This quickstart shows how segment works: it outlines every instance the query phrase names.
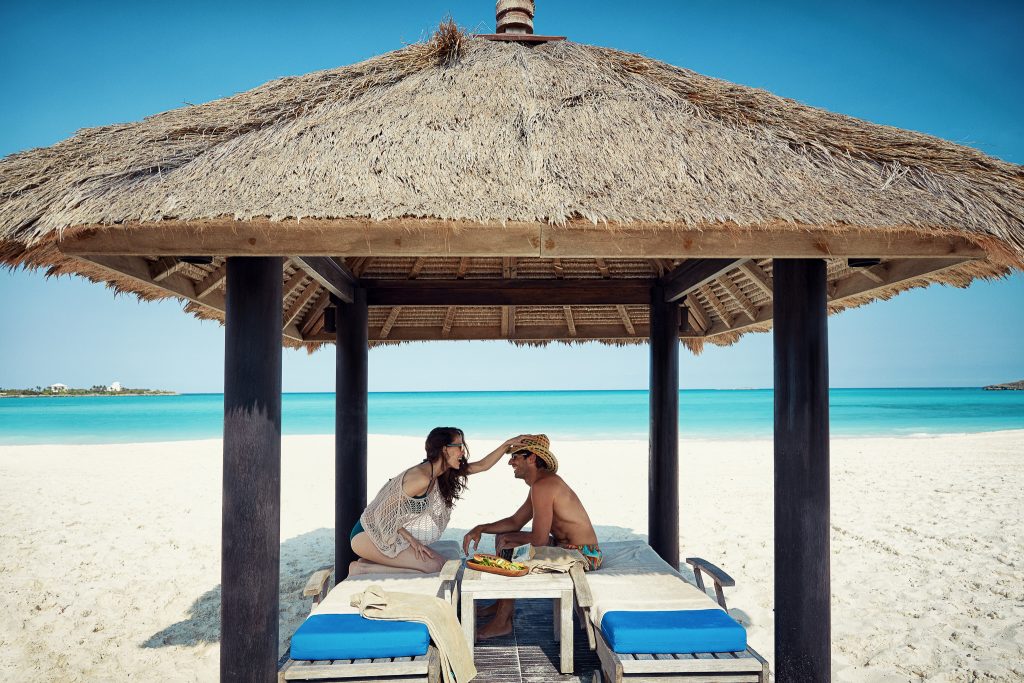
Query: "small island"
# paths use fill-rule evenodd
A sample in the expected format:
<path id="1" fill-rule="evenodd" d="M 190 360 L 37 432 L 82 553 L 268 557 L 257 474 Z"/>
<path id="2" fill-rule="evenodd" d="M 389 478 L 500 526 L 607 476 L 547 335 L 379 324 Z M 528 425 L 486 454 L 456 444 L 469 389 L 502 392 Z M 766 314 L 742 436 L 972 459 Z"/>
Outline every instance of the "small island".
<path id="1" fill-rule="evenodd" d="M 985 390 L 993 391 L 1014 390 L 1024 390 L 1024 380 L 1013 382 L 982 387 Z"/>
<path id="2" fill-rule="evenodd" d="M 122 387 L 119 382 L 114 382 L 110 385 L 94 385 L 88 388 L 75 388 L 62 384 L 53 384 L 45 387 L 37 386 L 33 388 L 21 389 L 0 388 L 0 398 L 64 397 L 128 396 L 177 395 L 177 392 L 154 389 Z"/>

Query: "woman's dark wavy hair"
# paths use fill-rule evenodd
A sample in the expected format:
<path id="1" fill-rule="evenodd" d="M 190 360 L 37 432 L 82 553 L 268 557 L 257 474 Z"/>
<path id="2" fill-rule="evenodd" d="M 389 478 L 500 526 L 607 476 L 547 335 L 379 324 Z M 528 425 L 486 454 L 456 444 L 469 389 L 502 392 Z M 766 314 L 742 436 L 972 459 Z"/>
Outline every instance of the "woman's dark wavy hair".
<path id="1" fill-rule="evenodd" d="M 460 499 L 468 477 L 467 467 L 469 451 L 467 443 L 463 451 L 461 464 L 458 470 L 447 469 L 437 480 L 437 486 L 447 508 L 453 508 L 456 500 Z M 461 437 L 465 445 L 465 435 L 461 429 L 452 427 L 435 427 L 428 435 L 425 443 L 426 459 L 432 464 L 443 456 L 443 451 L 445 446 L 452 443 L 456 436 Z"/>

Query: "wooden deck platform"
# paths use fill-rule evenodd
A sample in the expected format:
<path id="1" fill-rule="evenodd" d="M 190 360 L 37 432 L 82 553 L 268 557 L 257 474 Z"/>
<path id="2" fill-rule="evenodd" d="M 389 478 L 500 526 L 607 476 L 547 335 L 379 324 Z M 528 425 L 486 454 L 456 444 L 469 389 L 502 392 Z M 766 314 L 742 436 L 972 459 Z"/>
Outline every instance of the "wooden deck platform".
<path id="1" fill-rule="evenodd" d="M 586 635 L 577 622 L 575 626 L 574 643 L 575 674 L 559 674 L 559 644 L 552 638 L 552 609 L 550 600 L 517 600 L 513 634 L 492 640 L 478 642 L 475 651 L 476 665 L 479 673 L 475 680 L 484 683 L 534 683 L 573 682 L 590 683 L 594 671 L 600 667 L 596 653 L 588 648 Z"/>

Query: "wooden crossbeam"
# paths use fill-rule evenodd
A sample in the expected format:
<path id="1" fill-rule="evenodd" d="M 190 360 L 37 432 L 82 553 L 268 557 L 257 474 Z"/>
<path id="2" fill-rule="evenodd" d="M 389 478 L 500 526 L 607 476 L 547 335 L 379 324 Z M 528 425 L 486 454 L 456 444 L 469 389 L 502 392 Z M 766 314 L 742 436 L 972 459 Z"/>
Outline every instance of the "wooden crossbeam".
<path id="1" fill-rule="evenodd" d="M 739 270 L 748 276 L 751 280 L 769 299 L 773 299 L 773 292 L 772 281 L 760 266 L 752 260 L 741 263 L 738 267 Z"/>
<path id="2" fill-rule="evenodd" d="M 556 278 L 560 279 L 564 277 L 564 268 L 560 258 L 552 259 L 552 263 L 554 271 Z"/>
<path id="3" fill-rule="evenodd" d="M 345 259 L 345 262 L 353 276 L 358 279 L 361 275 L 367 271 L 374 258 L 367 256 L 365 257 L 350 257 Z"/>
<path id="4" fill-rule="evenodd" d="M 617 305 L 617 309 L 624 326 L 630 335 L 635 335 L 635 329 L 633 324 L 624 305 Z"/>
<path id="5" fill-rule="evenodd" d="M 688 294 L 713 281 L 738 265 L 741 260 L 733 259 L 693 259 L 684 262 L 660 279 L 665 288 L 665 302 L 675 302 L 681 300 Z"/>
<path id="6" fill-rule="evenodd" d="M 226 263 L 213 271 L 201 281 L 195 285 L 196 297 L 203 298 L 216 289 L 220 288 L 226 278 L 227 268 Z"/>
<path id="7" fill-rule="evenodd" d="M 610 277 L 609 268 L 604 258 L 596 258 L 595 263 L 602 277 L 602 278 L 606 279 Z"/>
<path id="8" fill-rule="evenodd" d="M 330 293 L 326 290 L 322 290 L 320 296 L 315 304 L 306 315 L 300 329 L 304 337 L 317 331 L 313 328 L 322 327 L 323 316 L 324 312 L 330 303 Z"/>
<path id="9" fill-rule="evenodd" d="M 353 286 L 356 280 L 355 276 L 342 264 L 332 257 L 304 256 L 295 256 L 290 260 L 334 296 L 346 303 L 353 303 Z"/>
<path id="10" fill-rule="evenodd" d="M 408 279 L 412 280 L 417 278 L 426 262 L 426 257 L 418 257 L 415 261 L 408 275 Z"/>
<path id="11" fill-rule="evenodd" d="M 454 321 L 457 308 L 456 306 L 449 306 L 446 313 L 442 329 L 442 337 L 447 338 L 450 334 L 451 329 Z"/>
<path id="12" fill-rule="evenodd" d="M 506 257 L 502 259 L 503 273 L 503 278 L 507 280 L 517 277 L 517 263 L 515 257 Z"/>
<path id="13" fill-rule="evenodd" d="M 421 280 L 414 283 L 404 280 L 364 280 L 360 283 L 367 291 L 367 303 L 372 306 L 421 305 L 497 306 L 502 305 L 594 305 L 649 304 L 651 280 L 523 280 Z"/>
<path id="14" fill-rule="evenodd" d="M 570 306 L 563 306 L 563 310 L 566 322 L 569 332 L 570 336 L 575 337 L 577 333 L 573 314 Z"/>
<path id="15" fill-rule="evenodd" d="M 875 271 L 875 268 L 878 268 L 884 272 L 884 268 L 877 267 L 870 267 L 857 269 L 853 271 L 873 281 L 878 284 L 885 284 L 885 276 Z"/>
<path id="16" fill-rule="evenodd" d="M 456 277 L 460 279 L 464 278 L 467 272 L 470 261 L 469 257 L 461 257 Z"/>
<path id="17" fill-rule="evenodd" d="M 285 327 L 292 325 L 303 309 L 318 292 L 322 291 L 316 282 L 310 282 L 308 285 L 283 315 L 282 325 Z"/>
<path id="18" fill-rule="evenodd" d="M 387 339 L 401 311 L 402 307 L 400 306 L 394 306 L 391 310 L 381 330 L 379 337 L 381 339 Z"/>
<path id="19" fill-rule="evenodd" d="M 752 303 L 732 281 L 728 275 L 724 275 L 716 280 L 716 281 L 740 307 L 748 318 L 753 322 L 756 318 L 756 310 Z"/>
<path id="20" fill-rule="evenodd" d="M 499 323 L 488 326 L 454 326 L 447 340 L 492 340 L 539 341 L 566 338 L 566 325 L 561 321 L 551 324 L 518 326 L 514 336 L 507 332 L 503 334 Z M 621 323 L 616 320 L 614 323 L 588 324 L 577 323 L 577 334 L 571 340 L 580 341 L 596 339 L 619 340 L 632 342 L 648 337 L 649 327 L 648 323 L 635 324 L 636 335 L 629 335 Z M 386 339 L 393 341 L 437 341 L 439 326 L 400 326 L 393 329 Z M 332 342 L 335 336 L 321 333 L 306 340 L 312 342 Z M 384 340 L 374 328 L 370 328 L 371 339 Z"/>
<path id="21" fill-rule="evenodd" d="M 879 258 L 985 258 L 986 251 L 965 238 L 930 234 L 913 226 L 891 226 L 890 230 L 852 229 L 825 234 L 817 226 L 794 224 L 767 225 L 754 228 L 724 224 L 697 225 L 684 228 L 665 224 L 597 225 L 584 221 L 559 225 L 512 221 L 492 224 L 424 219 L 396 219 L 390 220 L 305 218 L 287 221 L 218 219 L 109 226 L 85 226 L 66 230 L 57 246 L 66 255 L 219 256 L 268 256 L 300 253 L 315 256 L 450 256 L 562 258 Z"/>

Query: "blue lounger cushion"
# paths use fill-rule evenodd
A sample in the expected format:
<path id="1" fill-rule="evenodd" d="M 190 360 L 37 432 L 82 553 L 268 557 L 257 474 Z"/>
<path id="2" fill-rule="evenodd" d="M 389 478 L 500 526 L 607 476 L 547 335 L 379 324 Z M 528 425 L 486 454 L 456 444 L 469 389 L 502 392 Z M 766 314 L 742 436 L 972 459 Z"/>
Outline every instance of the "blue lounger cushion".
<path id="1" fill-rule="evenodd" d="M 366 619 L 358 614 L 313 614 L 297 630 L 291 640 L 291 658 L 297 660 L 365 659 L 397 657 L 413 657 L 426 654 L 430 641 L 427 627 L 420 623 L 404 621 L 390 621 Z"/>
<path id="2" fill-rule="evenodd" d="M 746 630 L 723 611 L 718 609 L 665 611 L 614 611 L 604 614 L 600 629 L 613 652 L 624 654 L 675 654 L 709 652 L 740 652 L 746 649 Z"/>

